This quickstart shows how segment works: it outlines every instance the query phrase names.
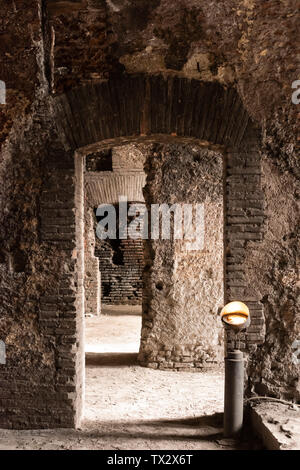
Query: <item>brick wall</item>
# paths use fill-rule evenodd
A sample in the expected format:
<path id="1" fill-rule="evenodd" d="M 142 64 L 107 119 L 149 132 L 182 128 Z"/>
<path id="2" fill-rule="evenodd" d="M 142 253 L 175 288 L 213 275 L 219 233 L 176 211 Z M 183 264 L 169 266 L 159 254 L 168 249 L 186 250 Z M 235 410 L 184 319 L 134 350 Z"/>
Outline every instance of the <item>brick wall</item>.
<path id="1" fill-rule="evenodd" d="M 142 290 L 143 286 L 142 279 L 142 274 L 144 265 L 143 252 L 143 240 L 120 240 L 117 246 L 109 240 L 102 241 L 97 240 L 95 254 L 99 261 L 101 272 L 101 290 L 102 294 L 101 299 L 104 304 L 121 304 L 138 305 L 142 303 Z"/>
<path id="2" fill-rule="evenodd" d="M 245 264 L 245 259 L 251 255 L 251 251 L 256 249 L 256 243 L 263 239 L 264 227 L 264 197 L 261 186 L 261 158 L 258 146 L 258 137 L 253 131 L 249 131 L 243 144 L 239 149 L 227 149 L 226 162 L 226 183 L 226 190 L 225 199 L 226 203 L 225 222 L 225 284 L 226 302 L 238 299 L 246 303 L 251 311 L 251 324 L 246 333 L 241 333 L 239 337 L 241 349 L 251 350 L 253 346 L 264 342 L 265 332 L 265 322 L 261 300 L 262 296 L 256 289 L 256 285 L 249 285 Z M 234 337 L 228 337 L 229 346 L 233 346 Z"/>
<path id="3" fill-rule="evenodd" d="M 143 247 L 143 239 L 133 239 L 129 237 L 126 239 L 119 239 L 118 229 L 117 231 L 117 239 L 113 240 L 109 239 L 101 240 L 96 236 L 94 253 L 98 263 L 101 274 L 101 299 L 103 304 L 119 304 L 138 305 L 142 303 L 142 294 L 143 288 L 142 275 L 144 266 Z M 99 218 L 94 217 L 94 233 L 96 232 L 97 222 Z M 134 221 L 134 217 L 128 216 L 127 221 L 128 225 Z M 118 206 L 115 207 L 117 219 L 117 228 L 119 225 L 118 210 Z M 132 203 L 128 201 L 128 209 Z"/>

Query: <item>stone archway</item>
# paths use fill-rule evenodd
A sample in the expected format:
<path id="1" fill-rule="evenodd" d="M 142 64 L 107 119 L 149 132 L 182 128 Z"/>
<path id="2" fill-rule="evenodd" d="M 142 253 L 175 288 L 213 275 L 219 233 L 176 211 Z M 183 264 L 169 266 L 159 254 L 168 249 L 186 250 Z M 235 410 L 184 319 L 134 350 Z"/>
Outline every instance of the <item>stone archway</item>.
<path id="1" fill-rule="evenodd" d="M 47 389 L 43 388 L 41 367 L 36 363 L 34 390 L 25 405 L 21 397 L 28 389 L 29 384 L 24 383 L 20 388 L 14 402 L 14 415 L 9 412 L 1 421 L 4 427 L 71 427 L 80 424 L 84 389 L 83 316 L 83 160 L 73 156 L 78 150 L 104 140 L 134 138 L 157 135 L 197 139 L 221 149 L 225 156 L 225 296 L 227 301 L 237 298 L 248 303 L 252 311 L 253 325 L 245 339 L 248 349 L 263 339 L 263 315 L 260 297 L 248 283 L 244 259 L 262 238 L 263 204 L 260 181 L 259 133 L 246 112 L 236 91 L 231 88 L 227 89 L 216 83 L 206 83 L 176 77 L 150 76 L 139 75 L 85 86 L 49 100 L 51 131 L 47 137 L 39 142 L 39 146 L 48 145 L 42 180 L 40 204 L 40 244 L 48 269 L 44 276 L 42 292 L 35 306 L 38 314 L 36 335 L 40 340 L 41 355 L 46 350 L 49 358 L 47 365 Z M 12 383 L 18 368 L 13 370 L 7 387 L 13 389 Z M 44 398 L 35 400 L 36 395 Z M 31 412 L 34 403 L 35 413 Z"/>

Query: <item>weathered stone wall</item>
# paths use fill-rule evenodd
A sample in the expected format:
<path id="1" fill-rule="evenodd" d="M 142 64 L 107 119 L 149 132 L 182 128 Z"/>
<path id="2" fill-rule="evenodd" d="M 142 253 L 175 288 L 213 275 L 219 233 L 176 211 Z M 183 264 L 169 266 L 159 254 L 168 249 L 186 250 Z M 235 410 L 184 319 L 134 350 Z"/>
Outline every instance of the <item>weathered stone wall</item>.
<path id="1" fill-rule="evenodd" d="M 137 3 L 130 0 L 116 0 L 108 2 L 104 0 L 69 1 L 47 0 L 44 7 L 43 31 L 48 32 L 47 23 L 52 27 L 52 53 L 45 54 L 54 78 L 54 88 L 60 92 L 72 86 L 118 75 L 125 71 L 129 73 L 169 73 L 205 81 L 217 81 L 223 84 L 236 87 L 248 112 L 260 125 L 263 130 L 264 152 L 283 168 L 290 168 L 299 172 L 299 163 L 295 153 L 299 129 L 297 119 L 297 107 L 291 103 L 291 83 L 299 77 L 299 65 L 297 61 L 297 44 L 296 39 L 299 35 L 298 4 L 296 0 L 270 0 L 266 3 L 259 0 L 211 0 L 204 2 L 197 0 L 179 0 L 171 4 L 169 0 L 151 1 L 141 0 Z M 23 43 L 14 31 L 14 23 L 21 14 L 20 10 L 11 6 L 10 16 L 14 47 L 22 47 Z M 28 0 L 28 5 L 40 2 Z M 8 43 L 6 47 L 13 47 Z"/>
<path id="2" fill-rule="evenodd" d="M 82 331 L 79 324 L 80 314 L 80 269 L 76 249 L 80 253 L 81 246 L 76 247 L 75 225 L 75 173 L 73 152 L 66 151 L 51 123 L 51 108 L 46 103 L 24 124 L 15 125 L 10 145 L 5 147 L 1 168 L 2 177 L 1 196 L 2 215 L 1 234 L 2 245 L 1 264 L 1 310 L 0 333 L 7 346 L 7 363 L 1 366 L 0 373 L 1 388 L 0 403 L 1 410 L 0 421 L 2 427 L 27 428 L 74 426 L 80 414 L 80 406 L 82 381 L 80 377 L 80 361 L 83 355 L 77 354 Z M 78 310 L 78 321 L 75 314 Z"/>
<path id="3" fill-rule="evenodd" d="M 22 2 L 9 2 L 1 0 L 0 5 L 1 10 L 0 27 L 0 79 L 6 83 L 6 105 L 0 105 L 0 146 L 4 143 L 9 134 L 14 123 L 19 123 L 22 118 L 32 112 L 32 104 L 49 93 L 49 84 L 45 72 L 44 60 L 45 56 L 45 44 L 43 26 L 42 2 L 38 0 L 26 0 Z"/>
<path id="4" fill-rule="evenodd" d="M 258 0 L 211 0 L 207 2 L 196 0 L 180 0 L 171 5 L 169 0 L 150 2 L 142 0 L 137 4 L 129 0 L 109 2 L 102 0 L 65 1 L 55 0 L 24 0 L 22 4 L 0 0 L 2 14 L 0 20 L 2 79 L 7 83 L 9 106 L 0 108 L 2 142 L 7 137 L 13 121 L 29 111 L 35 98 L 53 89 L 59 93 L 77 85 L 120 75 L 124 70 L 128 73 L 169 73 L 205 81 L 216 81 L 236 87 L 248 112 L 263 128 L 264 152 L 281 167 L 299 171 L 299 163 L 295 153 L 298 133 L 297 108 L 291 101 L 291 83 L 298 78 L 299 71 L 297 62 L 296 39 L 299 34 L 298 5 L 296 0 L 262 2 Z"/>
<path id="5" fill-rule="evenodd" d="M 292 348 L 293 342 L 300 338 L 299 292 L 299 242 L 298 237 L 300 226 L 299 195 L 299 185 L 292 174 L 287 171 L 283 173 L 266 156 L 262 163 L 262 190 L 264 194 L 265 206 L 265 228 L 263 240 L 259 249 L 255 248 L 246 256 L 245 263 L 250 284 L 255 285 L 261 296 L 265 314 L 266 324 L 266 335 L 263 344 L 255 349 L 249 362 L 250 390 L 261 395 L 280 396 L 290 400 L 300 401 L 300 381 L 299 366 L 293 358 L 293 354 L 296 350 Z"/>
<path id="6" fill-rule="evenodd" d="M 149 212 L 152 204 L 191 204 L 196 212 L 196 204 L 203 204 L 204 216 L 201 227 L 194 218 L 193 228 L 200 236 L 204 235 L 204 243 L 193 249 L 189 245 L 194 239 L 194 235 L 185 240 L 147 240 L 146 245 L 146 270 L 144 276 L 143 323 L 141 345 L 139 357 L 141 363 L 154 368 L 184 370 L 192 368 L 206 368 L 220 363 L 223 358 L 223 330 L 218 313 L 218 307 L 223 305 L 224 299 L 223 273 L 224 269 L 223 229 L 224 223 L 223 194 L 223 158 L 222 154 L 207 150 L 195 145 L 156 145 L 150 150 L 146 166 L 147 182 L 144 192 Z M 173 220 L 171 232 L 175 229 Z"/>
<path id="7" fill-rule="evenodd" d="M 257 134 L 249 130 L 243 144 L 234 150 L 228 147 L 224 155 L 202 150 L 197 147 L 168 147 L 148 156 L 146 193 L 148 205 L 155 202 L 171 204 L 175 202 L 188 203 L 205 201 L 204 208 L 204 251 L 190 252 L 179 241 L 146 242 L 146 270 L 144 274 L 144 317 L 140 361 L 153 367 L 182 369 L 210 367 L 222 360 L 223 331 L 217 315 L 218 307 L 226 301 L 241 299 L 250 306 L 252 322 L 250 328 L 239 336 L 241 349 L 252 352 L 264 340 L 265 326 L 260 292 L 249 282 L 245 261 L 246 256 L 251 256 L 251 240 L 255 250 L 262 239 L 264 226 L 264 200 L 261 188 L 261 168 Z M 223 272 L 225 268 L 225 282 L 223 291 Z M 234 339 L 227 337 L 228 346 Z"/>

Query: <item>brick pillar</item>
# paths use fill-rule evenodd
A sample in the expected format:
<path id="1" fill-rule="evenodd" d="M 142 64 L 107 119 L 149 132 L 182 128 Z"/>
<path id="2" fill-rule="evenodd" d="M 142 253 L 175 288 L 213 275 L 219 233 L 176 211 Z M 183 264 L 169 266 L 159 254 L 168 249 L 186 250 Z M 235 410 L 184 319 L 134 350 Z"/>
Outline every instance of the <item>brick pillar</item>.
<path id="1" fill-rule="evenodd" d="M 243 142 L 242 147 L 228 149 L 225 161 L 226 185 L 225 208 L 225 302 L 236 300 L 244 301 L 249 307 L 251 315 L 251 324 L 246 333 L 241 335 L 241 348 L 251 349 L 251 345 L 258 344 L 264 342 L 265 327 L 261 295 L 248 282 L 245 261 L 247 256 L 251 255 L 251 250 L 261 242 L 263 236 L 264 206 L 263 195 L 261 187 L 261 160 L 258 145 L 258 138 L 253 131 Z"/>
<path id="2" fill-rule="evenodd" d="M 81 415 L 82 403 L 84 362 L 83 341 L 83 235 L 83 200 L 82 163 L 78 158 L 76 168 L 58 168 L 48 167 L 44 179 L 44 187 L 41 200 L 41 240 L 49 254 L 49 277 L 46 294 L 40 298 L 39 324 L 41 334 L 49 339 L 54 346 L 56 368 L 53 379 L 53 386 L 59 409 L 52 416 L 49 412 L 49 421 L 48 426 L 71 427 L 78 425 Z"/>

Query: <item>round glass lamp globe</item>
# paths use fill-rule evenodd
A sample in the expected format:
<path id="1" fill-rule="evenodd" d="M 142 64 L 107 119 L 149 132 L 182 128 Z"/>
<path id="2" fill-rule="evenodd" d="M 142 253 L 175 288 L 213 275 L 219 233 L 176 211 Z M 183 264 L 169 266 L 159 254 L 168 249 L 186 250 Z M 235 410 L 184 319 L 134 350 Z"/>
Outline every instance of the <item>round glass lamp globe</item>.
<path id="1" fill-rule="evenodd" d="M 242 325 L 247 322 L 247 321 L 250 316 L 249 308 L 243 303 L 239 301 L 233 301 L 224 306 L 221 312 L 221 317 L 222 321 L 229 325 L 235 326 L 234 325 L 238 326 Z"/>

